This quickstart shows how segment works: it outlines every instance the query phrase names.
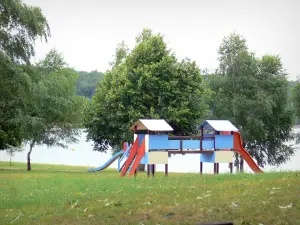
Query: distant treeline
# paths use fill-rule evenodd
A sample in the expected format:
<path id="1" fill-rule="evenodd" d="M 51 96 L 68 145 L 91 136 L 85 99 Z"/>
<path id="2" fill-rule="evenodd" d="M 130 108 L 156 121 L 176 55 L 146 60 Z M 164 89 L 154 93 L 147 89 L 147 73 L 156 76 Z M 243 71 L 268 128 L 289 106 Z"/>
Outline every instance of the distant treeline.
<path id="1" fill-rule="evenodd" d="M 103 79 L 105 74 L 96 70 L 90 72 L 84 71 L 75 71 L 79 74 L 79 78 L 77 82 L 77 86 L 76 91 L 77 95 L 82 96 L 83 96 L 90 99 L 94 96 L 96 89 L 98 85 Z M 292 89 L 297 85 L 297 81 L 289 81 L 288 97 L 289 95 L 291 98 L 292 93 Z M 299 118 L 295 120 L 295 125 L 300 125 L 300 118 Z M 290 99 L 290 101 L 292 105 L 292 101 Z"/>
<path id="2" fill-rule="evenodd" d="M 78 74 L 79 72 L 79 78 L 77 82 L 77 86 L 76 91 L 77 95 L 82 96 L 89 98 L 93 98 L 92 97 L 95 93 L 96 88 L 99 82 L 103 79 L 104 75 L 104 73 L 99 72 L 96 70 L 94 71 L 89 72 L 83 71 L 77 71 Z"/>

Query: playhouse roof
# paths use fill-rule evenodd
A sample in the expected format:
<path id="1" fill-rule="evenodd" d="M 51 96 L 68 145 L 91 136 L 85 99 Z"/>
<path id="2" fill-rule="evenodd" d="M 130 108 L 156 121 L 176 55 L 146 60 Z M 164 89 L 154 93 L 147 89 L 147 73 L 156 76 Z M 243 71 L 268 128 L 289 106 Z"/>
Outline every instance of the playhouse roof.
<path id="1" fill-rule="evenodd" d="M 173 131 L 173 129 L 165 120 L 161 119 L 141 119 L 137 121 L 130 127 L 130 130 L 134 130 L 134 127 L 137 126 L 137 130 L 142 130 L 159 131 Z"/>
<path id="2" fill-rule="evenodd" d="M 206 120 L 205 122 L 201 124 L 201 127 L 204 127 L 204 129 L 219 131 L 238 131 L 238 129 L 228 120 Z"/>

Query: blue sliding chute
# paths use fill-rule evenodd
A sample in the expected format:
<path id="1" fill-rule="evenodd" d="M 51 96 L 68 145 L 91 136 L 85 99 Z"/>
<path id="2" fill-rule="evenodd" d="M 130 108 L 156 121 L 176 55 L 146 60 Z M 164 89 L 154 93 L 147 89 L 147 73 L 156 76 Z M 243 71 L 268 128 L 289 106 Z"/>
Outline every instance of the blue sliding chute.
<path id="1" fill-rule="evenodd" d="M 121 152 L 118 152 L 111 157 L 106 163 L 101 166 L 96 168 L 92 168 L 88 169 L 88 172 L 100 171 L 106 169 L 108 167 L 116 160 L 124 154 L 124 151 L 119 151 Z"/>

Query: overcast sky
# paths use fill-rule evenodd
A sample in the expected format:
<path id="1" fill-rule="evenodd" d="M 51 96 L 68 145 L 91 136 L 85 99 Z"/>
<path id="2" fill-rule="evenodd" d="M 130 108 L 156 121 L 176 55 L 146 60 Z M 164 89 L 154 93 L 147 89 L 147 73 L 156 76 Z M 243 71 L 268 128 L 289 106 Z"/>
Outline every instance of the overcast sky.
<path id="1" fill-rule="evenodd" d="M 245 1 L 239 0 L 181 0 L 154 0 L 148 1 L 136 0 L 25 0 L 23 2 L 40 7 L 47 18 L 51 29 L 51 37 L 47 43 L 36 42 L 36 61 L 44 56 L 51 48 L 55 48 L 63 54 L 68 64 L 75 69 L 90 71 L 95 69 L 104 72 L 109 68 L 109 63 L 112 59 L 117 43 L 124 40 L 131 49 L 134 45 L 135 37 L 145 28 L 149 28 L 164 35 L 169 47 L 181 58 L 187 57 L 196 60 L 201 69 L 207 68 L 212 70 L 216 68 L 218 64 L 217 50 L 223 38 L 233 32 L 241 34 L 247 39 L 250 50 L 256 52 L 258 56 L 265 54 L 279 54 L 288 73 L 290 79 L 295 79 L 300 72 L 300 62 L 299 58 L 300 48 L 300 1 L 296 0 L 249 0 Z"/>

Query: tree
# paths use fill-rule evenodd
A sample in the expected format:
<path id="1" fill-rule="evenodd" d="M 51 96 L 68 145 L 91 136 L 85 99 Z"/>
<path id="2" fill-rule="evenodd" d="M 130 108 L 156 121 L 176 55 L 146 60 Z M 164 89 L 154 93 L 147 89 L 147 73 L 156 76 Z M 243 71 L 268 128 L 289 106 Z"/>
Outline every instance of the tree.
<path id="1" fill-rule="evenodd" d="M 84 96 L 90 99 L 94 96 L 96 88 L 99 82 L 101 82 L 104 76 L 104 74 L 100 72 L 96 71 L 87 72 L 83 71 L 80 71 L 79 74 L 79 78 L 77 81 L 77 89 L 76 91 L 77 95 L 82 96 Z"/>
<path id="2" fill-rule="evenodd" d="M 25 62 L 29 64 L 30 58 L 34 53 L 33 44 L 38 37 L 47 39 L 49 37 L 50 33 L 48 24 L 40 9 L 36 7 L 26 5 L 19 0 L 2 0 L 0 3 L 0 85 L 0 150 L 6 149 L 10 146 L 15 147 L 19 147 L 22 143 L 24 139 L 21 127 L 24 120 L 22 119 L 25 114 L 29 92 L 31 85 L 31 78 L 26 71 L 26 67 L 21 63 Z"/>
<path id="3" fill-rule="evenodd" d="M 300 115 L 300 76 L 298 76 L 298 78 L 292 90 L 292 101 L 295 114 L 296 117 L 299 121 Z M 299 143 L 300 143 L 300 133 L 296 134 L 296 142 Z"/>
<path id="4" fill-rule="evenodd" d="M 128 46 L 126 45 L 124 41 L 122 41 L 122 42 L 118 44 L 116 49 L 115 51 L 114 60 L 109 64 L 113 67 L 115 67 L 121 64 L 124 60 L 128 54 L 129 50 Z"/>
<path id="5" fill-rule="evenodd" d="M 82 113 L 81 109 L 84 103 L 84 98 L 76 95 L 76 82 L 79 76 L 73 70 L 64 67 L 61 60 L 62 57 L 55 51 L 51 51 L 44 60 L 39 63 L 36 70 L 35 82 L 30 91 L 31 99 L 30 104 L 27 109 L 27 121 L 24 125 L 25 140 L 28 142 L 30 147 L 27 158 L 27 169 L 31 170 L 30 156 L 34 146 L 41 145 L 67 147 L 67 144 L 76 141 L 76 135 L 80 133 Z"/>
<path id="6" fill-rule="evenodd" d="M 30 62 L 30 58 L 34 55 L 34 43 L 37 38 L 44 38 L 47 42 L 47 39 L 50 35 L 50 29 L 46 19 L 42 13 L 40 8 L 26 5 L 20 0 L 2 0 L 0 3 L 0 51 L 4 53 L 12 59 L 13 61 L 21 63 L 24 62 L 28 64 Z"/>
<path id="7" fill-rule="evenodd" d="M 294 152 L 293 148 L 285 144 L 286 141 L 293 139 L 292 131 L 293 123 L 293 116 L 291 108 L 289 107 L 287 91 L 288 87 L 288 82 L 279 56 L 266 55 L 261 58 L 257 58 L 253 53 L 249 52 L 244 38 L 237 34 L 232 34 L 224 39 L 219 49 L 219 55 L 220 67 L 216 75 L 209 76 L 208 83 L 215 93 L 213 99 L 210 103 L 213 118 L 221 118 L 231 120 L 239 129 L 243 138 L 244 145 L 252 156 L 255 158 L 260 166 L 267 164 L 278 165 L 287 161 Z"/>
<path id="8" fill-rule="evenodd" d="M 16 147 L 22 144 L 22 136 L 19 128 L 20 114 L 22 111 L 24 104 L 24 99 L 21 97 L 24 96 L 26 92 L 27 81 L 26 77 L 22 75 L 21 71 L 17 68 L 11 60 L 1 52 L 0 53 L 0 111 L 0 149 L 2 150 L 6 149 L 11 146 Z"/>
<path id="9" fill-rule="evenodd" d="M 297 81 L 296 81 L 294 86 L 293 89 L 293 93 L 292 100 L 294 104 L 295 113 L 298 118 L 300 117 L 300 76 L 299 76 Z"/>
<path id="10" fill-rule="evenodd" d="M 21 152 L 25 150 L 21 147 L 16 147 L 10 146 L 6 149 L 6 153 L 10 156 L 10 166 L 12 166 L 12 157 L 14 157 L 17 152 Z"/>
<path id="11" fill-rule="evenodd" d="M 145 29 L 136 39 L 136 46 L 130 51 L 123 51 L 127 47 L 123 44 L 119 45 L 116 50 L 115 59 L 116 64 L 112 64 L 112 69 L 106 73 L 103 80 L 99 85 L 93 98 L 86 112 L 85 123 L 87 130 L 89 139 L 94 141 L 94 150 L 105 152 L 111 146 L 115 149 L 120 149 L 122 145 L 122 141 L 132 141 L 133 134 L 129 130 L 130 125 L 137 120 L 141 118 L 162 118 L 167 120 L 174 129 L 174 134 L 193 134 L 197 132 L 197 122 L 206 112 L 207 107 L 204 102 L 207 90 L 205 89 L 200 71 L 196 63 L 188 59 L 179 61 L 167 46 L 161 34 L 154 34 L 149 30 Z M 117 54 L 122 51 L 124 54 Z"/>

